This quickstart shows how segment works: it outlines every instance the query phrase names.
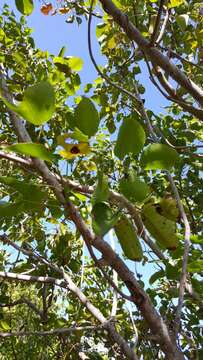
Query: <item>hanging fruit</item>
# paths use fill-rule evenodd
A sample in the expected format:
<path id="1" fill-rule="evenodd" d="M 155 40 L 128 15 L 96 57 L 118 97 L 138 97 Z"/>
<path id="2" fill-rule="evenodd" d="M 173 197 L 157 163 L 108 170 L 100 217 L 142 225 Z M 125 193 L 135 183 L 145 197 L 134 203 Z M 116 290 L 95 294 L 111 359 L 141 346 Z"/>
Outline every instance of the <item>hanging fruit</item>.
<path id="1" fill-rule="evenodd" d="M 136 261 L 141 261 L 143 257 L 143 254 L 140 242 L 136 233 L 136 231 L 133 225 L 129 219 L 125 215 L 121 215 L 120 219 L 119 219 L 114 227 L 116 235 L 120 244 L 122 248 L 123 252 L 128 259 Z"/>
<path id="2" fill-rule="evenodd" d="M 142 216 L 144 224 L 147 229 L 159 244 L 164 248 L 171 250 L 175 250 L 178 246 L 178 238 L 176 232 L 176 225 L 175 221 L 170 220 L 163 216 L 159 214 L 160 208 L 161 207 L 157 204 L 152 204 L 151 203 L 144 205 L 144 206 L 142 210 Z"/>

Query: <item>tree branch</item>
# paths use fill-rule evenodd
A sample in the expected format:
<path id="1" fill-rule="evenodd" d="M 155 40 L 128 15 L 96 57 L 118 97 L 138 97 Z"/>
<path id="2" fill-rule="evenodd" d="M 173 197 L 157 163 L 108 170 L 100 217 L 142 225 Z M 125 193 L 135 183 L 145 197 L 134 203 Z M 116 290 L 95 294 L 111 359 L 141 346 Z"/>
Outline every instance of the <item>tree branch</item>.
<path id="1" fill-rule="evenodd" d="M 182 97 L 177 94 L 175 90 L 170 84 L 167 80 L 160 68 L 159 68 L 156 66 L 154 66 L 155 73 L 161 85 L 167 92 L 167 93 L 171 96 L 166 98 L 175 102 L 181 106 L 184 110 L 196 116 L 199 120 L 203 121 L 203 110 L 195 108 L 195 107 L 185 101 Z"/>
<path id="2" fill-rule="evenodd" d="M 63 328 L 59 328 L 52 330 L 45 331 L 17 332 L 0 332 L 0 338 L 16 337 L 33 336 L 51 336 L 56 335 L 56 336 L 68 334 L 76 332 L 87 331 L 96 331 L 102 328 L 102 326 L 87 326 L 83 327 L 77 327 Z"/>
<path id="3" fill-rule="evenodd" d="M 13 162 L 15 162 L 26 167 L 32 167 L 32 161 L 31 159 L 27 159 L 26 157 L 26 159 L 18 156 L 13 153 L 9 153 L 2 151 L 0 151 L 0 158 L 3 158 Z"/>
<path id="4" fill-rule="evenodd" d="M 66 217 L 71 219 L 81 234 L 86 244 L 92 244 L 102 255 L 102 256 L 107 262 L 118 274 L 121 280 L 124 282 L 132 297 L 134 302 L 147 322 L 152 332 L 153 333 L 158 335 L 160 347 L 165 354 L 167 360 L 182 360 L 183 357 L 171 336 L 168 329 L 161 316 L 157 312 L 147 295 L 126 265 L 112 249 L 110 245 L 100 237 L 95 237 L 87 226 L 74 205 L 69 200 L 65 198 L 62 186 L 54 174 L 53 175 L 44 162 L 38 159 L 33 159 L 33 163 L 36 169 L 43 177 L 46 182 L 53 187 L 53 189 L 58 200 L 64 208 Z M 65 280 L 67 279 L 68 287 L 80 300 L 95 317 L 103 324 L 106 320 L 102 314 L 90 303 L 82 292 L 75 285 L 68 276 L 63 275 Z M 136 357 L 135 353 L 129 347 L 125 341 L 116 333 L 112 323 L 105 327 L 114 341 L 119 344 L 124 353 L 131 359 L 135 359 Z M 17 118 L 11 110 L 10 112 L 11 120 L 21 141 L 26 141 L 30 138 L 21 120 Z"/>
<path id="5" fill-rule="evenodd" d="M 200 88 L 181 71 L 169 60 L 167 56 L 163 55 L 158 49 L 154 47 L 150 47 L 149 41 L 143 37 L 139 31 L 122 11 L 117 8 L 111 0 L 100 0 L 104 10 L 110 15 L 111 15 L 116 23 L 122 27 L 129 39 L 135 41 L 140 48 L 149 58 L 152 62 L 158 65 L 165 71 L 180 85 L 201 105 L 203 106 L 203 90 Z"/>

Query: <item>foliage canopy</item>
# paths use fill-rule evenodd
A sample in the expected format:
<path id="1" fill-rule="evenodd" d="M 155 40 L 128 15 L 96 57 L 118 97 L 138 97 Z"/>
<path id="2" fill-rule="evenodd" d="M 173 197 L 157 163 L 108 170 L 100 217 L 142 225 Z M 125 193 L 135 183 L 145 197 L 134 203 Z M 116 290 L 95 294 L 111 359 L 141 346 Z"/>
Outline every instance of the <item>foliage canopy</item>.
<path id="1" fill-rule="evenodd" d="M 202 131 L 203 111 L 203 8 L 199 0 L 156 0 L 134 1 L 129 0 L 71 1 L 52 1 L 41 6 L 42 15 L 65 16 L 60 18 L 70 26 L 74 22 L 87 25 L 89 55 L 99 75 L 92 84 L 82 84 L 79 76 L 84 60 L 74 56 L 65 56 L 65 47 L 54 55 L 36 48 L 31 29 L 26 24 L 26 16 L 37 10 L 32 0 L 16 0 L 13 10 L 4 3 L 0 17 L 0 140 L 0 155 L 1 169 L 0 178 L 1 272 L 0 315 L 1 359 L 8 359 L 166 359 L 202 359 L 203 271 L 203 219 L 203 175 Z M 159 91 L 159 102 L 164 96 L 168 102 L 162 113 L 146 107 L 143 74 Z M 95 34 L 102 54 L 108 63 L 103 68 L 95 62 L 91 39 Z M 21 12 L 19 21 L 12 10 Z"/>

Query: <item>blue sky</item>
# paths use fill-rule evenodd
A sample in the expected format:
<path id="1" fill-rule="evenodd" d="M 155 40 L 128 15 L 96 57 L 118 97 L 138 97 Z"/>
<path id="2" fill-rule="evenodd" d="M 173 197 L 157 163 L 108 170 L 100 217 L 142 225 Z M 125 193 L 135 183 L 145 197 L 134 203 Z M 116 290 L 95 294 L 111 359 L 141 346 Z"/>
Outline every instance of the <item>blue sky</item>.
<path id="1" fill-rule="evenodd" d="M 28 25 L 33 29 L 33 36 L 36 46 L 43 50 L 47 50 L 56 56 L 62 46 L 66 46 L 66 55 L 73 56 L 78 56 L 82 58 L 84 62 L 83 70 L 79 73 L 83 86 L 87 83 L 92 81 L 98 76 L 93 65 L 90 60 L 87 44 L 87 22 L 85 19 L 79 27 L 76 23 L 69 24 L 64 21 L 71 15 L 69 14 L 64 15 L 46 16 L 40 12 L 40 7 L 43 2 L 35 1 L 34 0 L 35 6 L 33 13 L 29 16 L 27 18 Z M 147 69 L 142 64 L 142 73 L 139 77 L 141 82 L 145 87 L 146 91 L 142 98 L 145 98 L 145 106 L 156 112 L 164 112 L 163 107 L 169 103 L 165 99 L 149 80 Z M 100 19 L 96 19 L 93 17 L 92 21 L 93 25 L 92 46 L 93 44 L 94 55 L 99 65 L 104 65 L 106 62 L 105 58 L 101 55 L 95 34 L 95 24 L 103 21 Z M 15 9 L 15 4 L 13 0 L 8 0 L 3 3 L 7 3 L 15 12 L 20 17 L 20 13 Z"/>

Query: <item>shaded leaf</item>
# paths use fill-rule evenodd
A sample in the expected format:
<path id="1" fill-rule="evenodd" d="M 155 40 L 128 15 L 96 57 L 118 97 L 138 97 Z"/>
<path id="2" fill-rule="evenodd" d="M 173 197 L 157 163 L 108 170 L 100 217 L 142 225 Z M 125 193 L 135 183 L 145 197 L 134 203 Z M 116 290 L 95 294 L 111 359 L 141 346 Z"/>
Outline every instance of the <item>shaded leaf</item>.
<path id="1" fill-rule="evenodd" d="M 108 200 L 109 194 L 108 177 L 100 171 L 98 171 L 97 179 L 97 184 L 94 192 L 92 197 L 92 201 L 94 204 L 102 202 L 106 202 Z"/>
<path id="2" fill-rule="evenodd" d="M 132 117 L 125 118 L 119 130 L 118 136 L 114 152 L 117 157 L 122 160 L 123 159 L 125 155 L 132 153 L 133 155 L 137 155 L 142 149 L 144 145 L 146 137 L 145 138 L 145 133 L 143 128 L 137 120 L 131 116 Z"/>
<path id="3" fill-rule="evenodd" d="M 177 23 L 180 27 L 183 32 L 186 28 L 188 24 L 189 20 L 189 15 L 187 14 L 180 14 L 182 15 L 177 15 L 176 18 Z"/>
<path id="4" fill-rule="evenodd" d="M 0 201 L 0 218 L 14 217 L 17 216 L 24 211 L 24 207 L 22 202 L 11 203 L 9 202 Z"/>
<path id="5" fill-rule="evenodd" d="M 19 192 L 26 198 L 30 200 L 35 202 L 39 202 L 43 200 L 45 198 L 46 194 L 45 192 L 40 189 L 40 187 L 34 184 L 27 183 L 26 181 L 20 181 L 13 177 L 10 177 L 0 176 L 0 183 L 9 186 Z"/>
<path id="6" fill-rule="evenodd" d="M 103 236 L 114 226 L 118 219 L 119 215 L 118 213 L 114 214 L 108 204 L 104 202 L 100 202 L 95 204 L 92 209 L 92 223 L 93 229 L 96 235 Z"/>
<path id="7" fill-rule="evenodd" d="M 53 154 L 48 151 L 42 144 L 30 143 L 18 143 L 6 147 L 4 150 L 9 151 L 11 151 L 22 154 L 48 161 L 48 162 L 52 162 L 54 158 Z"/>
<path id="8" fill-rule="evenodd" d="M 99 116 L 97 111 L 93 103 L 90 99 L 89 99 L 85 97 L 84 96 L 75 109 L 75 115 L 74 122 L 76 127 L 86 135 L 90 137 L 94 135 L 97 132 L 99 124 Z"/>
<path id="9" fill-rule="evenodd" d="M 148 186 L 144 181 L 140 180 L 137 176 L 135 171 L 131 170 L 125 177 L 120 180 L 119 185 L 121 191 L 124 196 L 129 200 L 133 202 L 135 201 L 141 202 L 146 198 L 150 191 L 149 187 Z"/>
<path id="10" fill-rule="evenodd" d="M 156 281 L 162 278 L 163 278 L 163 277 L 165 274 L 163 270 L 160 270 L 156 272 L 150 277 L 149 282 L 151 286 L 155 281 Z"/>

